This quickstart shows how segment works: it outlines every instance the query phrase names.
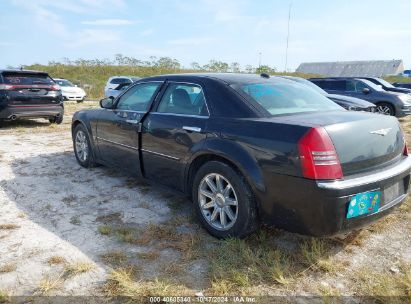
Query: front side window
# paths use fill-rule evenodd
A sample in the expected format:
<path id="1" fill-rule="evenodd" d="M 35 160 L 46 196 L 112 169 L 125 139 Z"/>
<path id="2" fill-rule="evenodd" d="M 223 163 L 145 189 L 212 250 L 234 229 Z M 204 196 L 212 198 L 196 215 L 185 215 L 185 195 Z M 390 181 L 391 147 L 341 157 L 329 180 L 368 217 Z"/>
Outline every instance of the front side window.
<path id="1" fill-rule="evenodd" d="M 233 86 L 233 88 L 244 93 L 261 106 L 271 115 L 277 115 L 297 113 L 321 111 L 342 110 L 343 108 L 339 106 L 329 99 L 324 96 L 305 86 L 297 83 L 274 82 L 270 83 L 255 83 L 245 84 L 237 86 Z"/>
<path id="2" fill-rule="evenodd" d="M 162 83 L 148 83 L 138 84 L 130 89 L 129 91 L 125 92 L 125 94 L 121 96 L 116 108 L 119 110 L 142 111 L 146 111 L 148 108 L 150 102 L 157 90 Z"/>
<path id="3" fill-rule="evenodd" d="M 202 90 L 201 86 L 193 84 L 179 84 L 171 83 L 168 87 L 158 107 L 157 112 L 165 113 L 169 113 L 191 115 L 208 116 L 208 114 L 203 90 Z"/>

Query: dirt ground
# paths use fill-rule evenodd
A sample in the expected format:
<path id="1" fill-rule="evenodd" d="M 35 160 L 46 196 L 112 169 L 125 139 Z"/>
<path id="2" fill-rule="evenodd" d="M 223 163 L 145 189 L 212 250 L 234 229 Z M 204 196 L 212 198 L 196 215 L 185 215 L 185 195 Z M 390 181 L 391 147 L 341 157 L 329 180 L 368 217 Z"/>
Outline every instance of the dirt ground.
<path id="1" fill-rule="evenodd" d="M 58 126 L 50 124 L 44 120 L 18 121 L 3 124 L 0 128 L 0 303 L 12 296 L 51 295 L 124 295 L 128 296 L 171 295 L 317 295 L 324 297 L 333 295 L 382 297 L 389 296 L 404 296 L 411 300 L 411 247 L 410 202 L 405 203 L 390 216 L 360 232 L 353 233 L 343 240 L 333 239 L 313 239 L 278 230 L 265 228 L 248 239 L 219 241 L 212 238 L 197 224 L 188 200 L 168 190 L 141 180 L 136 180 L 114 170 L 103 167 L 84 169 L 77 164 L 73 152 L 70 130 L 71 114 L 80 108 L 95 107 L 97 103 L 87 102 L 81 105 L 68 104 L 64 123 Z M 401 123 L 410 140 L 411 119 L 403 119 Z"/>

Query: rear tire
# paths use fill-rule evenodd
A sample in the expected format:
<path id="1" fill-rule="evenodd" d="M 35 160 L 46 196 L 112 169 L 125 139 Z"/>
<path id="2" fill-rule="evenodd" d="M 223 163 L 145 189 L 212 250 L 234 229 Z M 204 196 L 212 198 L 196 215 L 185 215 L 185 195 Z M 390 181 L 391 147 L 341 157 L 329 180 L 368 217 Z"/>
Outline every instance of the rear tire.
<path id="1" fill-rule="evenodd" d="M 63 122 L 63 115 L 59 115 L 61 116 L 57 116 L 53 118 L 49 118 L 49 122 L 51 123 L 60 124 Z"/>
<path id="2" fill-rule="evenodd" d="M 192 192 L 195 211 L 201 223 L 210 234 L 218 238 L 226 238 L 233 237 L 244 238 L 259 228 L 259 222 L 254 195 L 250 187 L 242 175 L 238 173 L 231 167 L 225 163 L 217 161 L 210 161 L 203 165 L 197 172 L 194 178 Z"/>
<path id="3" fill-rule="evenodd" d="M 90 168 L 95 166 L 96 164 L 94 160 L 94 155 L 88 134 L 86 128 L 82 124 L 78 124 L 75 128 L 73 132 L 73 144 L 75 156 L 78 163 L 82 166 L 86 168 Z"/>
<path id="4" fill-rule="evenodd" d="M 377 104 L 377 108 L 376 109 L 377 113 L 385 115 L 395 116 L 395 111 L 394 107 L 391 104 L 383 102 Z"/>

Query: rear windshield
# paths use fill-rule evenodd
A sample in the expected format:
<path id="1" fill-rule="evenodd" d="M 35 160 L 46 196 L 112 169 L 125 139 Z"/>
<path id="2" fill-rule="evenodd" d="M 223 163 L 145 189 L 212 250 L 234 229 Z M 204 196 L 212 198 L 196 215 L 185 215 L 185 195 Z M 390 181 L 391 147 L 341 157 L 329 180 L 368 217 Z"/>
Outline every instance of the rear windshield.
<path id="1" fill-rule="evenodd" d="M 247 95 L 265 109 L 271 115 L 277 115 L 297 113 L 308 112 L 322 111 L 343 110 L 343 108 L 336 104 L 334 102 L 304 85 L 298 83 L 287 81 L 288 82 L 258 83 L 253 83 L 233 86 L 234 89 L 239 90 Z"/>
<path id="2" fill-rule="evenodd" d="M 2 75 L 3 81 L 5 84 L 18 85 L 53 85 L 54 83 L 53 81 L 48 75 L 44 74 L 32 74 L 6 73 Z"/>

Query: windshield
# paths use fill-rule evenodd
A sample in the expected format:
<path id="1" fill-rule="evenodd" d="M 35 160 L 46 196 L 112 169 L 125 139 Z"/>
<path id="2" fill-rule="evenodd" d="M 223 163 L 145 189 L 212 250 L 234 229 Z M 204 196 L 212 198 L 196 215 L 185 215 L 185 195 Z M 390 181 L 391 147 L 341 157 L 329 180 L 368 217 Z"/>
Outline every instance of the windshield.
<path id="1" fill-rule="evenodd" d="M 55 82 L 59 85 L 63 87 L 74 87 L 74 84 L 67 80 L 57 79 L 59 80 L 55 80 Z"/>
<path id="2" fill-rule="evenodd" d="M 378 82 L 379 82 L 384 86 L 390 88 L 394 88 L 394 86 L 390 83 L 383 79 L 379 78 L 377 78 Z"/>
<path id="3" fill-rule="evenodd" d="M 365 79 L 361 79 L 361 81 L 373 89 L 377 91 L 384 92 L 386 91 L 379 85 L 377 85 L 370 81 Z"/>
<path id="4" fill-rule="evenodd" d="M 305 85 L 319 93 L 323 95 L 327 95 L 328 93 L 322 89 L 321 88 L 310 81 L 303 78 L 295 77 L 283 77 L 285 78 L 302 84 Z"/>
<path id="5" fill-rule="evenodd" d="M 277 115 L 297 113 L 308 112 L 323 111 L 342 110 L 344 109 L 327 98 L 304 85 L 287 81 L 277 81 L 270 83 L 253 83 L 233 86 L 235 89 L 243 92 L 249 96 L 252 100 L 256 102 L 272 115 Z"/>

